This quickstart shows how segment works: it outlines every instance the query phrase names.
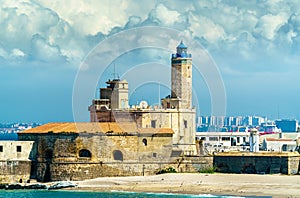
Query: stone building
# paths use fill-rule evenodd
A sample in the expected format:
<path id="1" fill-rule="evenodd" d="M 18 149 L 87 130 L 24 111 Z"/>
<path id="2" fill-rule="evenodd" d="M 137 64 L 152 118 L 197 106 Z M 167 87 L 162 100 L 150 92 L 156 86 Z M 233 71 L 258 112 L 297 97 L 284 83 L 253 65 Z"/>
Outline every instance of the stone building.
<path id="1" fill-rule="evenodd" d="M 107 82 L 107 88 L 100 88 L 100 99 L 94 99 L 91 106 L 89 108 L 91 122 L 134 122 L 140 128 L 172 128 L 174 132 L 173 139 L 173 147 L 183 151 L 187 154 L 196 154 L 195 139 L 195 130 L 196 132 L 195 119 L 196 110 L 192 105 L 192 56 L 187 51 L 187 47 L 181 42 L 177 47 L 176 53 L 171 56 L 171 92 L 168 97 L 161 99 L 161 106 L 157 107 L 150 107 L 145 102 L 137 106 L 129 107 L 128 100 L 128 84 L 126 80 L 115 79 Z"/>
<path id="2" fill-rule="evenodd" d="M 31 160 L 28 159 L 34 155 L 31 152 L 34 141 L 0 141 L 0 183 L 7 183 L 20 182 L 20 183 L 28 181 L 30 179 L 31 165 Z"/>
<path id="3" fill-rule="evenodd" d="M 172 161 L 172 140 L 173 130 L 169 128 L 159 128 L 154 129 L 150 128 L 137 128 L 134 123 L 98 122 L 91 122 L 87 123 L 50 123 L 18 133 L 20 140 L 34 142 L 30 159 L 32 162 L 32 178 L 36 178 L 39 181 L 66 180 L 79 180 L 105 176 L 119 176 L 132 175 L 153 174 Z"/>

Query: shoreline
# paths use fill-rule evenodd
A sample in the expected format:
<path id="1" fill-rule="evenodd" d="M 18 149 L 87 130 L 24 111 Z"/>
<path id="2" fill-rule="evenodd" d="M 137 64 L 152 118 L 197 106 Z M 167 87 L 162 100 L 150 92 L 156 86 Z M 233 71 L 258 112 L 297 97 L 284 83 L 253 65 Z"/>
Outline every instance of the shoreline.
<path id="1" fill-rule="evenodd" d="M 103 177 L 81 181 L 61 181 L 44 183 L 36 182 L 29 184 L 34 185 L 47 186 L 47 188 L 38 188 L 53 191 L 59 190 L 66 191 L 96 192 L 119 193 L 158 193 L 169 194 L 192 195 L 205 195 L 228 196 L 251 197 L 255 196 L 262 197 L 300 197 L 300 175 L 282 175 L 278 174 L 270 175 L 246 174 L 231 174 L 217 173 L 213 174 L 197 173 L 170 173 L 166 174 L 146 176 L 109 177 Z M 48 188 L 59 183 L 66 185 L 70 185 L 59 189 L 55 188 L 51 190 Z M 28 188 L 24 190 L 34 190 L 34 188 Z M 21 185 L 19 184 L 11 184 L 14 185 Z M 18 191 L 20 188 L 16 188 Z"/>
<path id="2" fill-rule="evenodd" d="M 171 173 L 166 174 L 147 176 L 117 177 L 105 177 L 82 181 L 74 181 L 73 183 L 79 185 L 75 188 L 69 188 L 68 190 L 90 191 L 97 192 L 134 192 L 157 193 L 188 194 L 195 195 L 203 194 L 222 195 L 245 196 L 261 196 L 284 197 L 300 197 L 300 175 L 269 175 L 235 174 L 225 174 L 219 173 L 211 174 L 189 173 Z"/>

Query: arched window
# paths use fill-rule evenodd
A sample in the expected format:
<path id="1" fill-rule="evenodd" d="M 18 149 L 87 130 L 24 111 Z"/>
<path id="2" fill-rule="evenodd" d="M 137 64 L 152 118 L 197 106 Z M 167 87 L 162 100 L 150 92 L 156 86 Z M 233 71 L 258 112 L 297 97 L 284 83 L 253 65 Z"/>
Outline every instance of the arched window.
<path id="1" fill-rule="evenodd" d="M 123 160 L 123 155 L 121 151 L 119 150 L 114 150 L 113 153 L 114 160 L 124 161 Z"/>
<path id="2" fill-rule="evenodd" d="M 90 151 L 86 149 L 83 149 L 79 151 L 79 157 L 86 157 L 91 158 L 91 152 Z"/>
<path id="3" fill-rule="evenodd" d="M 142 141 L 145 147 L 146 145 L 147 147 L 147 139 L 145 137 Z"/>

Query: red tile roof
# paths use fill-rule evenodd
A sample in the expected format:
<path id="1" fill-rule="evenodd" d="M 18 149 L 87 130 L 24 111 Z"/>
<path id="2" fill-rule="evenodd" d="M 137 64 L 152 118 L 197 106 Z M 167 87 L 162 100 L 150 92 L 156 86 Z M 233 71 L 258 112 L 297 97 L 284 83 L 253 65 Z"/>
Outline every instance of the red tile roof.
<path id="1" fill-rule="evenodd" d="M 271 138 L 266 138 L 266 141 L 277 141 L 279 142 L 286 141 L 284 142 L 289 141 L 295 141 L 291 139 L 285 139 Z"/>
<path id="2" fill-rule="evenodd" d="M 93 133 L 97 132 L 108 133 L 118 133 L 116 134 L 123 133 L 153 133 L 168 134 L 172 134 L 175 132 L 170 128 L 138 128 L 136 124 L 135 123 L 131 123 L 103 122 L 75 122 L 77 123 L 71 122 L 63 122 L 61 123 L 50 123 L 20 132 L 20 134 L 26 134 L 30 133 L 34 134 L 49 133 L 81 133 L 86 132 Z"/>

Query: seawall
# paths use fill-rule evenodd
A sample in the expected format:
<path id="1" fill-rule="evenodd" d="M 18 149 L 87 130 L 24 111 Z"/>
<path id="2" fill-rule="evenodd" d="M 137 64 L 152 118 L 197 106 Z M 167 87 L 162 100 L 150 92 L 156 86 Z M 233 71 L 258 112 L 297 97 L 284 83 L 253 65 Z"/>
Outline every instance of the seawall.
<path id="1" fill-rule="evenodd" d="M 285 174 L 299 174 L 299 166 L 300 154 L 297 152 L 259 152 L 255 153 L 243 152 L 227 152 L 229 153 L 223 152 L 225 153 L 219 153 L 214 156 L 214 165 L 217 169 L 217 171 L 224 173 L 243 173 L 266 174 L 276 174 L 280 173 Z"/>

